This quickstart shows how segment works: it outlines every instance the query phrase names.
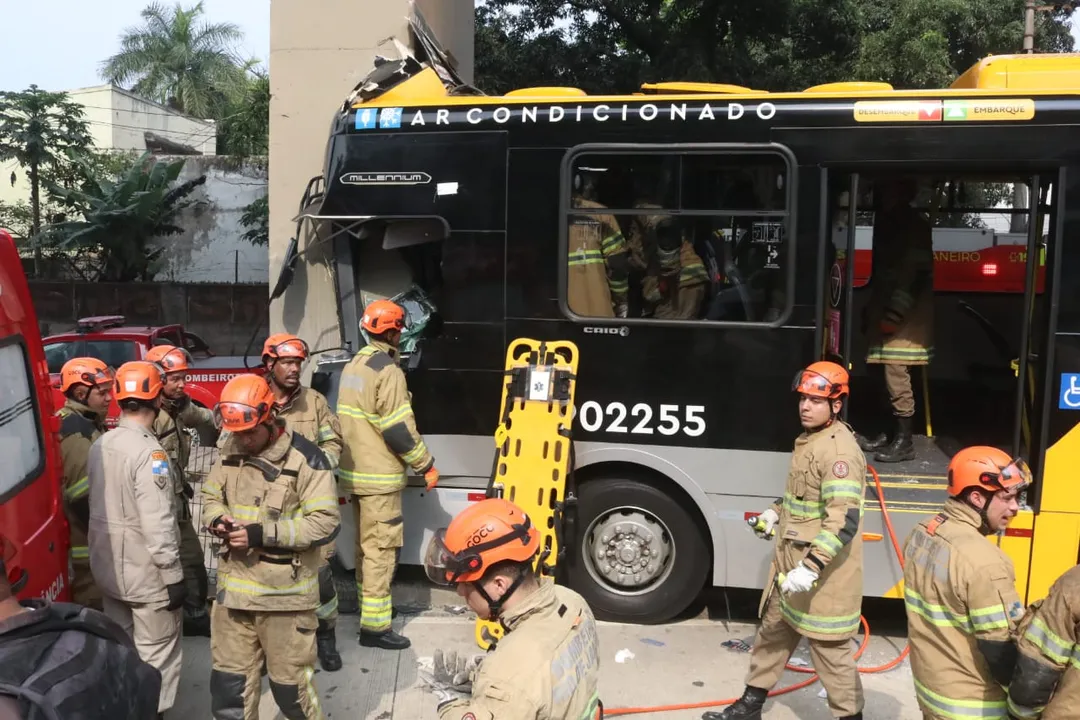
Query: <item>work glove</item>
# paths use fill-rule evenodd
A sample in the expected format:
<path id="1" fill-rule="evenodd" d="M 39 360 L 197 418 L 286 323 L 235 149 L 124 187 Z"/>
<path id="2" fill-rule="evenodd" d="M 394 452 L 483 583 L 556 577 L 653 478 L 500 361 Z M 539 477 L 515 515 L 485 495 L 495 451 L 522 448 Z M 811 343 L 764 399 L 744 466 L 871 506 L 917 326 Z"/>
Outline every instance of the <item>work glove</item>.
<path id="1" fill-rule="evenodd" d="M 433 466 L 423 475 L 426 482 L 426 490 L 429 491 L 435 488 L 440 478 L 440 472 Z"/>
<path id="2" fill-rule="evenodd" d="M 188 481 L 184 480 L 182 483 L 183 494 L 189 501 L 194 499 L 194 488 Z"/>
<path id="3" fill-rule="evenodd" d="M 436 682 L 446 686 L 450 690 L 467 693 L 471 693 L 473 676 L 484 658 L 484 654 L 464 655 L 459 655 L 455 650 L 445 654 L 441 649 L 437 649 L 434 654 L 433 663 L 433 677 Z"/>
<path id="4" fill-rule="evenodd" d="M 801 563 L 785 576 L 780 576 L 781 584 L 780 588 L 782 593 L 788 594 L 808 591 L 813 588 L 819 576 L 817 572 L 812 570 L 803 563 Z"/>
<path id="5" fill-rule="evenodd" d="M 619 318 L 628 318 L 628 305 L 625 303 L 617 303 L 615 306 L 615 316 Z"/>
<path id="6" fill-rule="evenodd" d="M 183 606 L 188 594 L 186 586 L 183 581 L 175 583 L 166 586 L 168 597 L 168 604 L 165 609 L 169 611 L 174 611 L 179 609 Z"/>
<path id="7" fill-rule="evenodd" d="M 775 526 L 779 520 L 779 516 L 777 512 L 770 508 L 757 516 L 756 521 L 752 527 L 756 535 L 760 538 L 765 540 L 769 540 L 773 538 L 775 534 Z"/>

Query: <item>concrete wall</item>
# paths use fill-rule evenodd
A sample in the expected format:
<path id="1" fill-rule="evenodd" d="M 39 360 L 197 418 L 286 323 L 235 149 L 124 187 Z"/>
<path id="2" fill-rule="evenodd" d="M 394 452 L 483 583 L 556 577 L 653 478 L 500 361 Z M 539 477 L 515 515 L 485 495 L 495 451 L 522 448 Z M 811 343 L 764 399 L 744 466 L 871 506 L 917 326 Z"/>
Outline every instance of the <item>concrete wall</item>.
<path id="1" fill-rule="evenodd" d="M 36 281 L 29 282 L 33 303 L 44 334 L 56 334 L 72 330 L 78 318 L 90 316 L 120 314 L 131 324 L 161 325 L 178 323 L 202 337 L 217 355 L 243 355 L 250 337 L 255 333 L 255 351 L 256 355 L 267 336 L 267 305 L 268 289 L 265 284 L 244 285 L 149 283 L 83 283 Z M 261 326 L 256 334 L 256 325 Z"/>
<path id="2" fill-rule="evenodd" d="M 378 43 L 392 35 L 408 43 L 407 18 L 411 8 L 408 0 L 271 0 L 271 45 L 269 65 L 271 82 L 270 137 L 270 268 L 273 285 L 295 226 L 293 222 L 306 182 L 322 172 L 329 124 L 347 94 L 372 68 L 375 53 L 393 54 L 393 45 L 377 48 Z M 300 333 L 315 349 L 340 345 L 332 271 L 327 256 L 317 248 L 300 259 L 294 284 L 270 309 L 271 331 Z M 473 69 L 473 0 L 422 0 L 418 5 L 436 35 L 458 61 L 463 78 L 471 82 Z M 311 236 L 299 238 L 301 251 L 310 246 Z"/>
<path id="3" fill-rule="evenodd" d="M 193 147 L 205 155 L 214 155 L 216 151 L 216 124 L 211 120 L 202 120 L 181 115 L 163 105 L 146 100 L 118 87 L 104 85 L 68 91 L 71 101 L 82 105 L 95 148 L 102 150 L 131 150 L 144 151 L 146 147 L 144 132 L 148 130 L 167 138 Z M 20 201 L 29 202 L 30 190 L 25 171 L 14 162 L 0 164 L 0 202 L 13 203 Z M 8 181 L 13 170 L 17 178 L 14 186 Z"/>
<path id="4" fill-rule="evenodd" d="M 246 229 L 240 224 L 245 206 L 267 194 L 267 167 L 265 158 L 256 158 L 243 162 L 222 156 L 187 156 L 178 183 L 185 182 L 205 173 L 207 181 L 188 197 L 197 201 L 180 215 L 177 224 L 185 229 L 184 234 L 156 239 L 156 244 L 165 248 L 163 269 L 155 277 L 156 281 L 188 283 L 268 283 L 268 251 L 266 246 L 256 246 L 241 238 Z"/>

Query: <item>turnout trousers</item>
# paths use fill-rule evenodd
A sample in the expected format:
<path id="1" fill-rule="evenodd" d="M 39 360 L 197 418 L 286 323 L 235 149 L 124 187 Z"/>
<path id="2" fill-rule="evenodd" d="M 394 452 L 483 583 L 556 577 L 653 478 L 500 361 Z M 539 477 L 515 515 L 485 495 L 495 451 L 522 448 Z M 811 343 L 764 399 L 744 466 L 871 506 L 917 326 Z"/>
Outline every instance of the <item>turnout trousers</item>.
<path id="1" fill-rule="evenodd" d="M 320 720 L 324 717 L 318 696 L 313 683 L 316 648 L 315 636 L 317 621 L 314 610 L 266 612 L 230 609 L 214 603 L 211 612 L 211 644 L 212 666 L 210 685 L 212 714 L 215 720 L 258 720 L 261 691 L 261 672 L 264 659 L 273 697 L 286 720 Z"/>
<path id="2" fill-rule="evenodd" d="M 361 631 L 367 633 L 382 633 L 390 630 L 392 619 L 391 584 L 403 538 L 402 491 L 373 495 L 354 495 L 352 502 L 356 528 L 356 554 L 355 573 L 358 596 L 360 601 Z"/>
<path id="3" fill-rule="evenodd" d="M 320 604 L 316 611 L 320 626 L 332 629 L 335 628 L 338 615 L 338 600 L 331 567 L 329 561 L 334 553 L 334 543 L 329 543 L 322 548 L 318 573 Z"/>
<path id="4" fill-rule="evenodd" d="M 861 679 L 857 670 L 852 639 L 825 641 L 808 638 L 814 668 L 827 692 L 829 706 L 834 717 L 844 717 L 857 714 L 863 709 L 864 701 Z M 749 673 L 745 684 L 770 691 L 775 686 L 784 671 L 784 667 L 803 636 L 783 619 L 776 591 L 769 600 L 754 642 Z"/>

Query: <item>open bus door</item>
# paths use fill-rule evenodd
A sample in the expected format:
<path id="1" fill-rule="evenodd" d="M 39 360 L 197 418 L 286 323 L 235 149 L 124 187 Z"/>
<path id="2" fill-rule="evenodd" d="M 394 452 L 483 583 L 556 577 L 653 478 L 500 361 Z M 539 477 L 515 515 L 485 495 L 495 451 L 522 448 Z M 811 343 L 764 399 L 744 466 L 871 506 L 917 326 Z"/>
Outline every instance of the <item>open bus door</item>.
<path id="1" fill-rule="evenodd" d="M 934 354 L 930 365 L 909 367 L 916 404 L 914 423 L 917 457 L 912 461 L 886 464 L 867 457 L 881 477 L 890 509 L 910 513 L 930 513 L 946 499 L 948 461 L 962 446 L 989 444 L 1030 462 L 1037 483 L 1026 493 L 1022 510 L 1004 533 L 990 538 L 1013 558 L 1019 594 L 1029 601 L 1042 597 L 1056 577 L 1077 561 L 1080 521 L 1074 496 L 1067 512 L 1058 498 L 1065 471 L 1047 451 L 1054 439 L 1048 436 L 1051 406 L 1058 407 L 1059 387 L 1052 380 L 1054 338 L 1056 334 L 1058 284 L 1054 282 L 1064 201 L 1064 170 L 1050 168 L 1020 176 L 1015 172 L 992 175 L 939 168 L 912 168 L 904 171 L 921 178 L 923 197 L 914 203 L 933 226 L 946 225 L 944 198 L 956 183 L 989 180 L 1005 190 L 1015 182 L 1027 187 L 1028 206 L 964 208 L 969 222 L 981 223 L 983 217 L 1020 215 L 1026 220 L 1026 239 L 1001 250 L 1024 267 L 1023 290 L 934 291 Z M 860 320 L 874 281 L 873 270 L 865 287 L 856 287 L 854 261 L 857 231 L 866 233 L 876 175 L 873 168 L 823 171 L 823 247 L 826 252 L 820 357 L 840 363 L 852 373 L 853 405 L 845 405 L 845 418 L 858 432 L 866 421 L 868 407 L 887 407 L 887 396 L 873 366 L 866 363 L 866 342 Z M 875 491 L 868 492 L 867 509 L 877 505 Z M 947 257 L 935 252 L 935 273 Z M 1056 506 L 1047 505 L 1048 490 Z"/>

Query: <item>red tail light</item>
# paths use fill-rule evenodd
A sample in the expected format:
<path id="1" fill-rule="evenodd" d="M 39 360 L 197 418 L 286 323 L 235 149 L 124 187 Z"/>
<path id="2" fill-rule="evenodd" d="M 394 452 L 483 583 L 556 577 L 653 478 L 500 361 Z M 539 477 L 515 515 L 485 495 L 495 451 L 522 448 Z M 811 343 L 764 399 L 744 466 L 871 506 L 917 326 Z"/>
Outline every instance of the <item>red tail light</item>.
<path id="1" fill-rule="evenodd" d="M 998 273 L 998 265 L 995 263 L 985 263 L 982 267 L 982 274 L 985 276 L 996 276 Z"/>

